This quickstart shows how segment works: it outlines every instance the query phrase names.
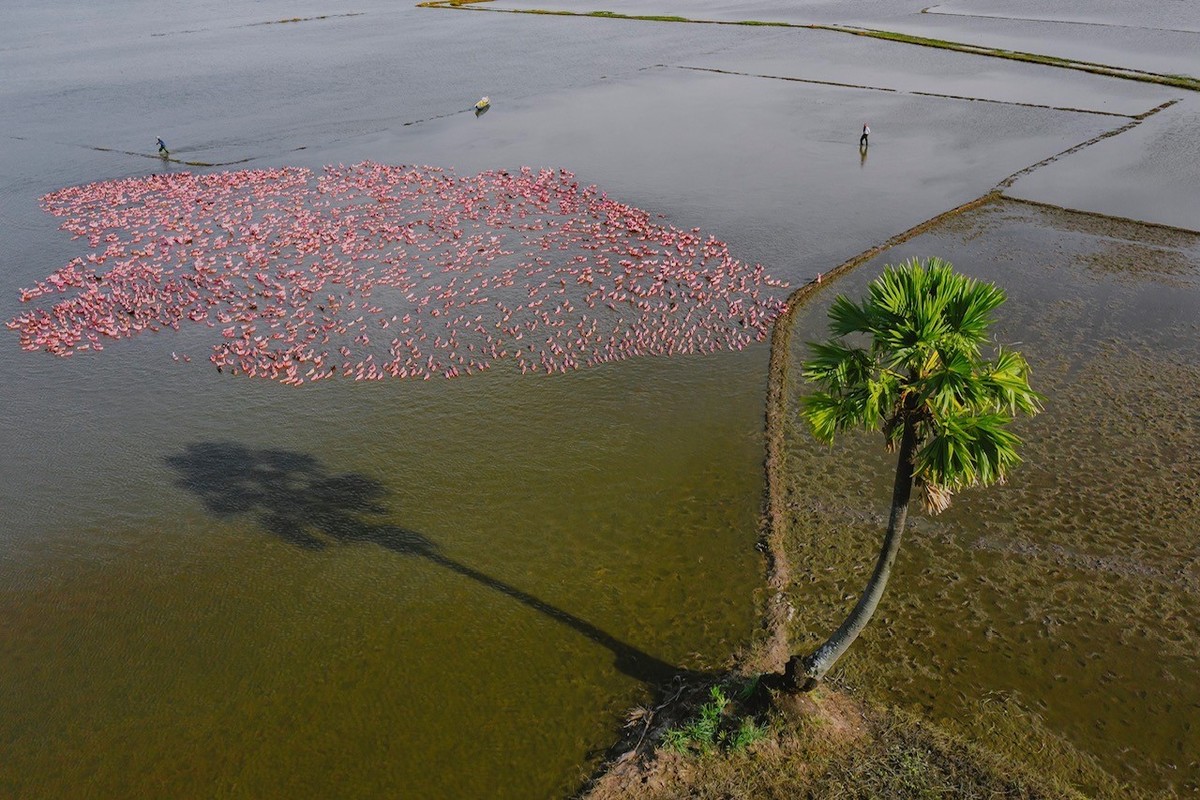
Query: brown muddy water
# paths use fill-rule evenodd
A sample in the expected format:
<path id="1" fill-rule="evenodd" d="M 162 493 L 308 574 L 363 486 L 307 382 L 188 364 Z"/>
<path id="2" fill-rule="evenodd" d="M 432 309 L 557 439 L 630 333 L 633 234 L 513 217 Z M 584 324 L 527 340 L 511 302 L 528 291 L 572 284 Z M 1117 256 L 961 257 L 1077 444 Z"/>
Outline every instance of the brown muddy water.
<path id="1" fill-rule="evenodd" d="M 1200 596 L 1200 349 L 1200 237 L 1005 201 L 976 210 L 897 247 L 832 284 L 797 316 L 792 369 L 807 354 L 802 343 L 823 337 L 827 307 L 837 292 L 855 297 L 884 264 L 936 253 L 973 276 L 999 283 L 1009 293 L 994 330 L 999 341 L 1018 344 L 1032 366 L 1033 384 L 1047 397 L 1043 414 L 1017 423 L 1025 460 L 1006 486 L 964 493 L 941 517 L 915 516 L 878 615 L 843 663 L 841 679 L 886 701 L 916 708 L 1036 768 L 1074 776 L 1082 788 L 1123 794 L 1095 772 L 1095 766 L 1137 789 L 1191 793 L 1200 789 L 1200 621 L 1195 612 Z M 850 436 L 829 450 L 794 423 L 789 430 L 789 473 L 794 482 L 795 632 L 801 644 L 816 643 L 852 604 L 873 564 L 885 523 L 893 464 L 874 435 Z"/>

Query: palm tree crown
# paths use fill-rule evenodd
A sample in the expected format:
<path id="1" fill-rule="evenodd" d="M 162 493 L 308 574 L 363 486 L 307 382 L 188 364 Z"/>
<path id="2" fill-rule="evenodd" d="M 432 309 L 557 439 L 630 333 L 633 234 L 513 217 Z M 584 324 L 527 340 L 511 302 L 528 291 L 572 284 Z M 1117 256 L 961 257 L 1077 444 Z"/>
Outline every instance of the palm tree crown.
<path id="1" fill-rule="evenodd" d="M 1042 398 L 1028 386 L 1028 365 L 1020 354 L 997 346 L 994 361 L 982 356 L 993 312 L 1006 298 L 998 287 L 955 273 L 949 263 L 933 258 L 889 267 L 871 284 L 861 305 L 839 296 L 830 308 L 831 341 L 810 344 L 814 356 L 804 364 L 804 376 L 819 388 L 803 400 L 803 413 L 817 438 L 829 444 L 840 431 L 858 427 L 883 431 L 888 449 L 899 451 L 888 528 L 871 577 L 852 611 L 825 643 L 805 657 L 792 656 L 784 673 L 784 685 L 795 690 L 816 685 L 865 628 L 882 598 L 905 528 L 911 488 L 921 488 L 926 509 L 935 513 L 947 508 L 954 492 L 971 485 L 987 485 L 1001 480 L 1018 461 L 1018 438 L 1006 429 L 1016 412 L 1037 413 Z"/>
<path id="2" fill-rule="evenodd" d="M 1019 353 L 997 346 L 993 361 L 981 355 L 994 310 L 1006 299 L 1002 289 L 957 273 L 947 261 L 934 258 L 889 267 L 872 283 L 862 304 L 839 295 L 829 312 L 831 341 L 809 344 L 814 356 L 804 364 L 803 375 L 820 389 L 803 400 L 803 413 L 817 439 L 830 444 L 838 432 L 857 427 L 883 431 L 888 448 L 894 451 L 908 427 L 913 437 L 912 480 L 921 490 L 926 510 L 936 514 L 948 507 L 952 495 L 963 488 L 1003 481 L 1008 469 L 1020 461 L 1016 448 L 1020 440 L 1006 428 L 1018 411 L 1030 414 L 1039 411 L 1041 397 L 1028 386 L 1028 364 Z"/>

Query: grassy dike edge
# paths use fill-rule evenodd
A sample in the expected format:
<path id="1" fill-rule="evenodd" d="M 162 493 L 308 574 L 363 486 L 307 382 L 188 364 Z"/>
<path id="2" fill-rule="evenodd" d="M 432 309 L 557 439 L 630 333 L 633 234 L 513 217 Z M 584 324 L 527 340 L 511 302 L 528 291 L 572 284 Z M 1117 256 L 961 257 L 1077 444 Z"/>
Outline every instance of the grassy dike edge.
<path id="1" fill-rule="evenodd" d="M 427 0 L 416 5 L 427 8 L 449 8 L 519 14 L 584 17 L 640 21 L 742 26 L 774 27 L 821 30 L 881 39 L 896 42 L 1074 70 L 1110 77 L 1156 84 L 1192 91 L 1200 91 L 1200 79 L 1186 75 L 1172 75 L 1033 53 L 949 41 L 884 30 L 812 23 L 808 24 L 758 20 L 718 20 L 690 18 L 676 15 L 640 15 L 600 10 L 583 12 L 565 10 L 492 8 L 481 6 L 494 0 Z"/>

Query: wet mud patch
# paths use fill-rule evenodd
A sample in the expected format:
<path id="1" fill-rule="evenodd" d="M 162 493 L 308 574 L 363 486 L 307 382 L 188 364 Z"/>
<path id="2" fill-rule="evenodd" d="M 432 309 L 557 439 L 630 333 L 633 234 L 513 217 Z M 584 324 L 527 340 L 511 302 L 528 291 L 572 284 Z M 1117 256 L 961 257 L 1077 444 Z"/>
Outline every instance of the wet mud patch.
<path id="1" fill-rule="evenodd" d="M 1045 413 L 1017 424 L 1025 460 L 1006 486 L 959 496 L 948 512 L 933 519 L 915 514 L 892 581 L 875 620 L 845 660 L 840 679 L 884 701 L 904 704 L 1045 774 L 1053 774 L 1099 796 L 1127 796 L 1132 792 L 1195 791 L 1200 785 L 1200 687 L 1200 624 L 1192 611 L 1200 601 L 1200 549 L 1193 532 L 1200 528 L 1200 464 L 1192 455 L 1200 446 L 1200 358 L 1194 308 L 1200 307 L 1200 236 L 1003 201 L 968 212 L 878 257 L 832 285 L 826 295 L 797 311 L 790 368 L 797 375 L 804 342 L 823 337 L 826 311 L 836 292 L 856 297 L 885 264 L 913 256 L 941 255 L 969 274 L 999 283 L 1010 295 L 997 323 L 997 339 L 1016 343 L 1032 364 L 1034 386 L 1047 397 Z M 792 556 L 795 650 L 819 645 L 861 591 L 880 544 L 894 465 L 875 436 L 850 437 L 831 448 L 820 447 L 794 419 L 797 399 L 807 389 L 797 378 L 790 393 L 785 472 L 790 484 L 788 548 Z"/>
<path id="2" fill-rule="evenodd" d="M 1151 273 L 1165 283 L 1171 283 L 1170 278 L 1174 276 L 1186 276 L 1191 270 L 1191 263 L 1185 254 L 1179 251 L 1154 247 L 1127 241 L 1112 241 L 1097 252 L 1082 254 L 1078 257 L 1079 263 L 1092 270 L 1128 280 L 1138 280 L 1143 278 L 1142 273 Z"/>
<path id="3" fill-rule="evenodd" d="M 1147 224 L 1090 213 L 1080 213 L 1043 205 L 1034 224 L 1054 230 L 1080 234 L 1149 247 L 1174 249 L 1192 253 L 1196 247 L 1197 235 L 1191 232 L 1165 226 Z M 1013 219 L 1022 218 L 1014 206 Z M 970 227 L 976 221 L 968 220 L 962 224 Z"/>

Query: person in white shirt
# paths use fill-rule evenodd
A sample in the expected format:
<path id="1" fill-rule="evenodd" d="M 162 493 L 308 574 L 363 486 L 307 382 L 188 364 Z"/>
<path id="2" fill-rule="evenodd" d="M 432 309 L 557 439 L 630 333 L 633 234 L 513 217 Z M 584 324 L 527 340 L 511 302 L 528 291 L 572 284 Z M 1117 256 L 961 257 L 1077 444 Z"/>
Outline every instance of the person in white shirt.
<path id="1" fill-rule="evenodd" d="M 869 144 L 868 138 L 870 133 L 870 129 L 868 125 L 864 123 L 860 140 L 860 148 L 866 148 Z"/>

